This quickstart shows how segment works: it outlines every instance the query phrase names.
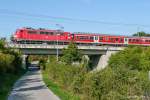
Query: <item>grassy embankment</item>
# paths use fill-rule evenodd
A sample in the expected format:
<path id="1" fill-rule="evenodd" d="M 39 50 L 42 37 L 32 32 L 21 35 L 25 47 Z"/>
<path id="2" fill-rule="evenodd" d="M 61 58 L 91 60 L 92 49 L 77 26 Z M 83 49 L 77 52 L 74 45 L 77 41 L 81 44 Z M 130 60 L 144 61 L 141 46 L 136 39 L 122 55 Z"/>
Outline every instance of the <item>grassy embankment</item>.
<path id="1" fill-rule="evenodd" d="M 68 92 L 65 90 L 61 88 L 62 87 L 58 85 L 58 84 L 51 80 L 50 79 L 47 72 L 43 72 L 42 75 L 43 73 L 43 79 L 47 86 L 52 92 L 53 90 L 53 93 L 57 95 L 61 100 L 80 100 L 78 96 L 74 96 L 73 94 Z"/>
<path id="2" fill-rule="evenodd" d="M 150 81 L 148 77 L 148 72 L 150 69 L 150 47 L 146 47 L 132 46 L 133 47 L 129 47 L 124 50 L 119 52 L 111 57 L 109 61 L 109 65 L 104 69 L 100 71 L 94 72 L 92 73 L 88 71 L 86 66 L 83 65 L 79 66 L 74 66 L 56 63 L 56 61 L 49 61 L 52 62 L 47 64 L 46 71 L 43 71 L 43 77 L 45 82 L 50 89 L 63 100 L 73 100 L 72 96 L 68 97 L 64 96 L 64 92 L 72 95 L 76 95 L 81 98 L 77 99 L 86 100 L 143 100 L 143 98 L 149 98 L 146 100 L 150 99 L 149 93 L 150 95 Z"/>

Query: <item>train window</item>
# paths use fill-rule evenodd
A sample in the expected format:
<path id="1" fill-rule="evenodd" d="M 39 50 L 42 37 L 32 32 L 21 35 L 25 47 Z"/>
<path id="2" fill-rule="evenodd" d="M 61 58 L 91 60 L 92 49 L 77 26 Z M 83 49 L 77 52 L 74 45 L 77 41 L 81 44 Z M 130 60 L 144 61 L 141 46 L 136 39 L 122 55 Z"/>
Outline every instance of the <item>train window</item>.
<path id="1" fill-rule="evenodd" d="M 149 40 L 145 40 L 145 42 L 149 42 Z"/>
<path id="2" fill-rule="evenodd" d="M 127 38 L 125 38 L 126 43 L 127 42 Z"/>
<path id="3" fill-rule="evenodd" d="M 50 34 L 48 33 L 50 32 L 45 32 L 46 35 Z"/>
<path id="4" fill-rule="evenodd" d="M 137 40 L 136 38 L 136 42 L 139 42 L 138 38 Z"/>
<path id="5" fill-rule="evenodd" d="M 78 39 L 81 40 L 84 38 L 82 36 L 78 36 Z"/>
<path id="6" fill-rule="evenodd" d="M 132 39 L 132 42 L 134 42 L 134 39 Z"/>
<path id="7" fill-rule="evenodd" d="M 123 42 L 123 39 L 121 37 L 120 42 Z"/>
<path id="8" fill-rule="evenodd" d="M 41 31 L 40 34 L 45 34 L 45 32 Z"/>
<path id="9" fill-rule="evenodd" d="M 98 38 L 99 37 L 95 36 L 95 40 L 98 40 Z"/>
<path id="10" fill-rule="evenodd" d="M 120 39 L 116 38 L 116 42 L 117 41 Z"/>
<path id="11" fill-rule="evenodd" d="M 88 36 L 78 36 L 77 38 L 81 40 L 88 40 L 89 39 Z"/>
<path id="12" fill-rule="evenodd" d="M 108 41 L 110 39 L 107 37 L 105 37 L 105 40 Z"/>
<path id="13" fill-rule="evenodd" d="M 99 37 L 100 41 L 104 40 L 103 39 L 103 37 Z"/>
<path id="14" fill-rule="evenodd" d="M 49 35 L 54 35 L 54 32 L 49 32 Z"/>
<path id="15" fill-rule="evenodd" d="M 145 40 L 145 42 L 150 42 L 150 40 Z"/>
<path id="16" fill-rule="evenodd" d="M 113 41 L 115 39 L 111 38 L 110 37 L 110 41 Z"/>
<path id="17" fill-rule="evenodd" d="M 129 42 L 132 42 L 132 39 L 129 39 Z"/>
<path id="18" fill-rule="evenodd" d="M 20 32 L 23 32 L 23 30 L 20 30 Z"/>
<path id="19" fill-rule="evenodd" d="M 38 32 L 34 31 L 28 31 L 29 34 L 36 34 Z"/>
<path id="20" fill-rule="evenodd" d="M 85 39 L 88 40 L 89 38 L 87 35 Z"/>
<path id="21" fill-rule="evenodd" d="M 93 40 L 95 38 L 92 36 L 91 35 L 90 40 Z"/>
<path id="22" fill-rule="evenodd" d="M 67 36 L 69 35 L 62 33 L 58 33 L 58 35 L 62 36 L 66 35 Z"/>
<path id="23" fill-rule="evenodd" d="M 88 36 L 84 36 L 84 39 L 87 40 L 89 39 Z"/>

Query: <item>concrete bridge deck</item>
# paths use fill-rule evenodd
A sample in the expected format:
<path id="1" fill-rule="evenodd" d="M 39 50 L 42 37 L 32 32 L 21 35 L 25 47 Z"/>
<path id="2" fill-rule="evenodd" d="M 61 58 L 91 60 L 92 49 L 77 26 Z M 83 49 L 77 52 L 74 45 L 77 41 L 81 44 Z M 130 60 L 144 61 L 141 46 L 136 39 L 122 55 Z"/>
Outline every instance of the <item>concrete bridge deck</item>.
<path id="1" fill-rule="evenodd" d="M 126 47 L 121 47 L 105 46 L 84 46 L 78 45 L 78 49 L 80 50 L 81 54 L 86 55 L 87 55 L 91 58 L 89 59 L 96 65 L 92 65 L 97 67 L 94 67 L 98 70 L 99 70 L 106 67 L 108 63 L 109 57 L 110 59 L 111 54 L 113 54 L 124 49 Z M 64 52 L 62 52 L 63 48 L 67 48 L 69 46 L 67 45 L 53 45 L 37 44 L 9 44 L 6 46 L 11 47 L 21 50 L 24 55 L 56 55 L 56 54 L 60 55 Z M 25 57 L 24 58 L 25 60 Z"/>
<path id="2" fill-rule="evenodd" d="M 53 45 L 37 44 L 9 44 L 6 46 L 16 48 L 21 50 L 23 54 L 46 54 L 53 55 L 54 53 L 54 56 L 57 52 L 56 48 L 57 50 L 58 48 L 58 53 L 61 54 L 62 54 L 62 50 L 63 48 L 67 48 L 69 46 L 67 45 Z M 124 49 L 126 47 L 120 47 L 104 46 L 84 46 L 78 45 L 78 49 L 80 50 L 82 54 L 89 55 L 97 55 L 106 54 L 106 51 L 119 51 Z"/>
<path id="3" fill-rule="evenodd" d="M 45 49 L 58 49 L 56 48 L 61 49 L 66 48 L 69 46 L 67 45 L 52 45 L 38 44 L 8 44 L 9 47 L 20 48 L 27 48 L 25 49 L 30 48 Z M 83 50 L 87 49 L 92 50 L 105 50 L 118 51 L 122 50 L 126 47 L 120 47 L 106 46 L 88 46 L 78 45 L 78 49 L 82 49 Z"/>

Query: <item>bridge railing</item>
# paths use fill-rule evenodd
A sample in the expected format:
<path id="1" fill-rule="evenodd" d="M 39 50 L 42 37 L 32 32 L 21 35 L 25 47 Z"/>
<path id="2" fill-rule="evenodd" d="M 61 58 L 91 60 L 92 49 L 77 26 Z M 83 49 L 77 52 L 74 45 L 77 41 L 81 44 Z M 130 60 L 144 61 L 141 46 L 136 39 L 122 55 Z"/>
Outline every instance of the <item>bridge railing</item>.
<path id="1" fill-rule="evenodd" d="M 37 49 L 35 48 L 40 49 L 58 49 L 56 48 L 61 49 L 66 48 L 69 46 L 67 45 L 54 45 L 40 44 L 19 44 L 9 43 L 8 42 L 7 47 L 20 48 L 25 48 L 23 49 L 28 48 L 30 48 Z M 78 44 L 78 49 L 82 49 L 85 50 L 83 49 L 94 50 L 105 50 L 118 51 L 122 50 L 126 47 L 120 47 L 106 46 L 85 46 L 81 45 L 83 46 L 79 45 Z"/>

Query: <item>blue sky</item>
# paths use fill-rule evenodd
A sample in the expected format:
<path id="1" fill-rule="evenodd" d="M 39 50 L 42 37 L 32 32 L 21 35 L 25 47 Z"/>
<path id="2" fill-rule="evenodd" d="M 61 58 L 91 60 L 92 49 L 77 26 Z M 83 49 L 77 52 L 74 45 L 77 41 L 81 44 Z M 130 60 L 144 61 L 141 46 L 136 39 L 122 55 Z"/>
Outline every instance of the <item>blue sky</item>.
<path id="1" fill-rule="evenodd" d="M 25 27 L 23 26 L 28 26 L 36 28 L 42 27 L 44 28 L 55 29 L 59 29 L 59 27 L 55 24 L 59 24 L 64 27 L 64 31 L 77 32 L 89 32 L 107 34 L 126 35 L 130 35 L 138 31 L 138 30 L 141 31 L 150 32 L 150 1 L 148 0 L 1 0 L 0 3 L 0 37 L 4 37 L 4 36 L 8 37 L 18 28 Z M 109 24 L 91 22 L 87 22 L 76 20 L 74 19 L 78 19 L 89 20 L 98 21 L 107 23 Z M 41 15 L 45 15 L 43 16 L 29 16 L 26 14 Z M 18 12 L 25 13 L 25 15 L 23 14 L 15 14 L 12 12 Z M 75 20 L 66 20 L 62 18 L 71 18 Z M 49 19 L 48 15 L 49 16 L 59 17 L 54 19 L 50 17 Z M 139 24 L 137 25 L 123 25 L 125 24 Z M 110 24 L 112 23 L 122 23 L 120 24 Z M 146 25 L 147 26 L 142 26 L 142 25 Z"/>

